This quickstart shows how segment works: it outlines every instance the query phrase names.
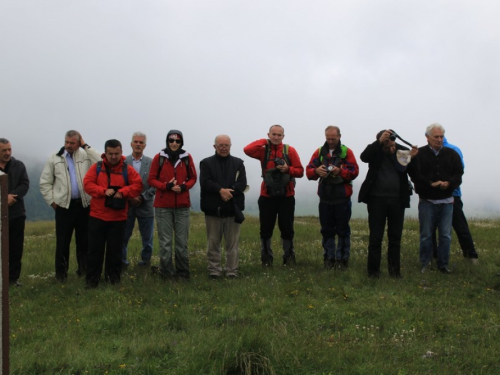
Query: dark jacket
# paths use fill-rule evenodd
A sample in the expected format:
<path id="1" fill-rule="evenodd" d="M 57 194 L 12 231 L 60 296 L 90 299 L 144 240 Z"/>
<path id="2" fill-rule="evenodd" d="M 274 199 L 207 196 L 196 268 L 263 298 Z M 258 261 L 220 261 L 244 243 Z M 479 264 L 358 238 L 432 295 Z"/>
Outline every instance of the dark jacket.
<path id="1" fill-rule="evenodd" d="M 361 186 L 358 198 L 358 202 L 368 203 L 370 195 L 370 190 L 377 178 L 384 154 L 382 148 L 382 144 L 377 140 L 367 146 L 360 156 L 360 158 L 363 162 L 368 163 L 369 167 L 367 175 Z M 402 166 L 399 168 L 395 168 L 400 178 L 399 194 L 401 206 L 406 208 L 410 207 L 410 196 L 412 192 L 408 179 L 407 169 Z M 398 163 L 396 159 L 396 154 L 397 150 L 408 150 L 408 148 L 396 143 L 396 152 L 392 156 L 394 160 L 394 163 Z"/>
<path id="2" fill-rule="evenodd" d="M 234 216 L 234 205 L 236 204 L 242 212 L 245 207 L 245 197 L 243 192 L 247 184 L 245 167 L 242 159 L 233 156 L 221 157 L 216 154 L 212 156 L 204 159 L 200 163 L 201 209 L 206 215 L 224 217 Z M 234 190 L 232 199 L 226 202 L 222 200 L 219 193 L 221 188 L 230 188 Z"/>
<path id="3" fill-rule="evenodd" d="M 8 176 L 8 194 L 12 194 L 17 195 L 16 202 L 8 208 L 9 216 L 9 220 L 15 219 L 20 217 L 25 216 L 24 196 L 26 195 L 29 189 L 29 180 L 24 163 L 11 156 L 11 160 L 6 165 L 4 171 Z"/>
<path id="4" fill-rule="evenodd" d="M 463 169 L 462 162 L 458 153 L 450 148 L 442 147 L 437 157 L 430 147 L 427 145 L 419 148 L 417 157 L 409 164 L 408 172 L 415 186 L 415 190 L 421 199 L 436 200 L 445 199 L 451 197 L 454 190 L 460 186 L 462 181 Z M 432 187 L 431 184 L 437 181 L 448 181 L 449 185 L 448 189 L 444 190 Z"/>

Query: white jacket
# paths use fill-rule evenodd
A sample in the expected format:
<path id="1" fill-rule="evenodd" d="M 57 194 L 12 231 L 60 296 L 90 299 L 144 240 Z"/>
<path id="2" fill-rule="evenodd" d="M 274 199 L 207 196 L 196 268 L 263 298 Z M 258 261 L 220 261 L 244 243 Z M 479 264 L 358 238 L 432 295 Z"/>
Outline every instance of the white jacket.
<path id="1" fill-rule="evenodd" d="M 42 172 L 40 179 L 40 190 L 43 197 L 49 206 L 55 203 L 59 206 L 68 209 L 71 201 L 71 185 L 69 171 L 65 156 L 64 157 L 64 146 L 59 152 L 52 155 L 48 160 Z M 77 179 L 78 186 L 80 193 L 83 207 L 87 207 L 90 203 L 90 196 L 85 193 L 83 186 L 83 179 L 89 168 L 95 163 L 101 159 L 101 154 L 88 146 L 87 149 L 79 148 L 74 152 L 73 157 Z"/>

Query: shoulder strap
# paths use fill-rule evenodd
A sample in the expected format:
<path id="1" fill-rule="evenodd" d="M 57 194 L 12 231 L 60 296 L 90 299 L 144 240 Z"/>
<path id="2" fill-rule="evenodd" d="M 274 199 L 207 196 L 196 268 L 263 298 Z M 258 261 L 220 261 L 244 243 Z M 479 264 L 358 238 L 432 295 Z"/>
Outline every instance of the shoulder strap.
<path id="1" fill-rule="evenodd" d="M 185 162 L 187 174 L 187 179 L 190 179 L 191 175 L 190 177 L 189 159 L 189 155 L 186 156 L 180 159 Z"/>
<path id="2" fill-rule="evenodd" d="M 128 176 L 128 165 L 125 161 L 123 164 L 122 174 L 124 178 L 125 184 L 125 185 L 129 185 Z M 102 164 L 103 164 L 102 160 L 97 162 L 96 171 L 96 177 L 98 177 L 102 169 Z M 106 168 L 106 172 L 108 177 L 108 185 L 110 185 L 110 173 Z"/>
<path id="3" fill-rule="evenodd" d="M 157 174 L 157 178 L 156 179 L 158 180 L 164 163 L 165 157 L 161 156 L 159 152 L 158 156 L 159 154 L 159 165 Z"/>
<path id="4" fill-rule="evenodd" d="M 99 173 L 100 174 L 102 167 L 102 160 L 97 162 L 96 171 L 96 175 L 98 178 Z"/>

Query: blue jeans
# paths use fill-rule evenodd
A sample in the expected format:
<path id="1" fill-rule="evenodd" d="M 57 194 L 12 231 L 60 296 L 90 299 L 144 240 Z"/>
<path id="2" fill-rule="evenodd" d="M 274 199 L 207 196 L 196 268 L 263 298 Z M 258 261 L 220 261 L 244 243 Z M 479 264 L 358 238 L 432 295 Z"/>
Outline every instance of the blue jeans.
<path id="1" fill-rule="evenodd" d="M 124 238 L 124 242 L 122 250 L 122 262 L 128 265 L 129 263 L 127 259 L 128 249 L 128 243 L 132 235 L 135 224 L 135 219 L 137 219 L 142 240 L 142 245 L 141 258 L 143 262 L 150 262 L 152 254 L 153 248 L 154 222 L 154 217 L 138 217 L 134 214 L 129 214 L 127 219 Z"/>
<path id="2" fill-rule="evenodd" d="M 343 260 L 348 260 L 350 256 L 350 237 L 351 233 L 349 223 L 351 216 L 352 209 L 351 211 L 352 204 L 350 200 L 343 203 L 335 204 L 319 203 L 319 217 L 321 226 L 322 242 L 324 250 L 324 261 Z M 335 243 L 335 236 L 338 236 L 338 241 L 337 246 Z"/>
<path id="3" fill-rule="evenodd" d="M 437 249 L 438 256 L 437 265 L 439 269 L 448 266 L 451 239 L 453 208 L 453 204 L 435 204 L 423 199 L 419 199 L 420 242 L 420 261 L 422 266 L 426 266 L 432 261 L 433 249 L 432 236 L 436 227 L 438 229 L 439 237 Z"/>

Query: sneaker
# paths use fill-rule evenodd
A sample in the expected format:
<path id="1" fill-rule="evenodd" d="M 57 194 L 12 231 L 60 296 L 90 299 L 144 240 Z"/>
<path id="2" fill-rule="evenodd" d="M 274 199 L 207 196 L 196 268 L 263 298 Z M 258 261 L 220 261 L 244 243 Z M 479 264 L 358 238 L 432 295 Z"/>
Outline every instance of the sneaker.
<path id="1" fill-rule="evenodd" d="M 325 260 L 324 263 L 324 268 L 328 270 L 330 270 L 334 268 L 335 266 L 335 260 Z"/>
<path id="2" fill-rule="evenodd" d="M 209 275 L 209 278 L 212 280 L 217 280 L 219 279 L 219 275 L 214 274 L 210 274 L 212 275 Z"/>
<path id="3" fill-rule="evenodd" d="M 452 273 L 450 269 L 449 268 L 445 266 L 446 267 L 444 267 L 439 268 L 439 270 L 441 273 L 448 274 Z"/>
<path id="4" fill-rule="evenodd" d="M 285 266 L 293 264 L 296 264 L 295 255 L 294 253 L 291 253 L 288 257 L 283 259 L 283 265 Z"/>
<path id="5" fill-rule="evenodd" d="M 150 262 L 148 261 L 140 261 L 139 263 L 138 261 L 138 266 L 146 266 L 146 267 L 150 265 Z"/>
<path id="6" fill-rule="evenodd" d="M 431 263 L 430 262 L 426 265 L 423 265 L 421 268 L 420 272 L 423 274 L 427 272 L 431 267 Z"/>

